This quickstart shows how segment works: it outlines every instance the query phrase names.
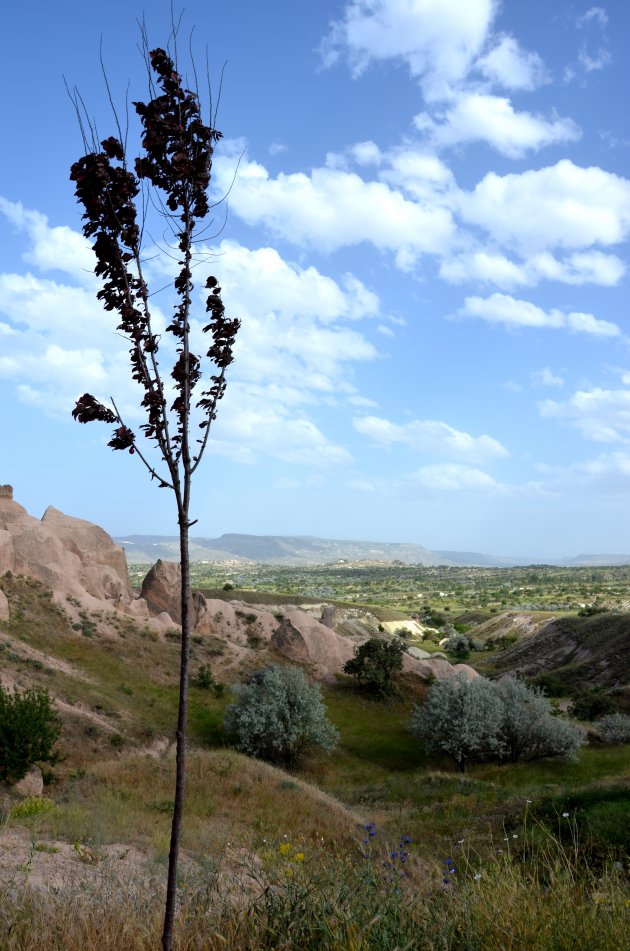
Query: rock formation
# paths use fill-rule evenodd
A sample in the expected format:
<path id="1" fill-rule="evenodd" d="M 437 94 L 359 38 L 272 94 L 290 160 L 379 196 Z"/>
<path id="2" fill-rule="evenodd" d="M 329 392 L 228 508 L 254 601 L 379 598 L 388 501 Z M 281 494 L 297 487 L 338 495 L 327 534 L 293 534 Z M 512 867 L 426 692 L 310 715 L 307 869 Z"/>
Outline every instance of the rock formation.
<path id="1" fill-rule="evenodd" d="M 49 529 L 61 542 L 66 550 L 77 555 L 81 563 L 81 582 L 84 588 L 95 597 L 113 599 L 117 602 L 130 600 L 132 595 L 128 574 L 126 559 L 123 549 L 114 544 L 112 538 L 100 527 L 87 521 L 69 516 L 50 506 L 46 510 L 42 519 L 42 525 Z"/>
<path id="2" fill-rule="evenodd" d="M 154 615 L 167 614 L 176 625 L 181 625 L 181 569 L 179 563 L 158 559 L 143 580 L 140 596 L 146 603 L 150 614 Z M 190 607 L 191 630 L 204 627 L 203 620 L 207 613 L 206 600 L 201 593 L 196 591 L 191 594 Z"/>
<path id="3" fill-rule="evenodd" d="M 272 636 L 270 643 L 288 658 L 299 663 L 308 663 L 311 659 L 309 651 L 305 641 L 301 633 L 292 623 L 288 618 L 284 618 Z"/>
<path id="4" fill-rule="evenodd" d="M 90 597 L 115 603 L 130 603 L 132 598 L 124 553 L 104 530 L 86 521 L 65 515 L 50 507 L 41 521 L 29 515 L 27 511 L 13 499 L 12 486 L 0 486 L 0 575 L 9 570 L 38 580 L 55 592 L 74 596 L 84 600 Z"/>

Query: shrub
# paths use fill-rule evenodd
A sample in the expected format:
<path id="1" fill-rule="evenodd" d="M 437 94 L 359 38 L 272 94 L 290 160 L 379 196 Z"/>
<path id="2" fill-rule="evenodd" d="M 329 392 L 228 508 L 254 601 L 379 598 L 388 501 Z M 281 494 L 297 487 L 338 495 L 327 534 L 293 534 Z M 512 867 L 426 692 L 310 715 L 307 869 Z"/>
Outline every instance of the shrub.
<path id="1" fill-rule="evenodd" d="M 402 669 L 403 663 L 403 655 L 407 649 L 403 641 L 390 638 L 373 637 L 355 648 L 355 656 L 344 664 L 343 671 L 347 674 L 356 678 L 360 686 L 382 698 L 391 694 L 393 690 L 391 680 L 392 673 Z"/>
<path id="2" fill-rule="evenodd" d="M 11 818 L 18 819 L 28 818 L 42 814 L 54 812 L 56 808 L 54 802 L 47 797 L 31 796 L 26 798 L 12 808 L 10 814 Z"/>
<path id="3" fill-rule="evenodd" d="M 499 737 L 502 756 L 515 764 L 520 760 L 530 761 L 549 756 L 562 756 L 574 760 L 577 749 L 584 743 L 585 734 L 583 729 L 553 715 L 551 703 L 542 690 L 512 677 L 506 677 L 499 681 L 489 684 L 501 701 L 502 711 Z"/>
<path id="4" fill-rule="evenodd" d="M 212 690 L 217 698 L 223 695 L 225 688 L 224 684 L 216 681 L 212 672 L 210 665 L 206 664 L 201 664 L 197 672 L 191 680 L 192 685 L 203 690 Z"/>
<path id="5" fill-rule="evenodd" d="M 210 667 L 208 664 L 202 664 L 192 679 L 192 684 L 199 689 L 210 690 L 215 686 L 215 681 L 214 676 Z"/>
<path id="6" fill-rule="evenodd" d="M 310 682 L 299 668 L 274 666 L 256 672 L 246 684 L 234 687 L 238 700 L 226 708 L 224 722 L 226 732 L 234 738 L 236 747 L 245 753 L 275 762 L 292 765 L 305 753 L 314 748 L 333 749 L 338 742 L 338 733 L 335 727 L 328 721 L 319 686 Z"/>
<path id="7" fill-rule="evenodd" d="M 613 713 L 605 716 L 598 720 L 596 725 L 600 735 L 604 742 L 611 745 L 630 743 L 630 716 L 619 713 Z"/>
<path id="8" fill-rule="evenodd" d="M 462 676 L 454 679 L 437 682 L 430 687 L 425 707 L 416 707 L 411 729 L 421 738 L 428 752 L 443 752 L 453 756 L 457 769 L 464 771 L 467 762 L 477 759 L 506 759 L 514 763 L 523 760 L 528 761 L 549 756 L 560 756 L 573 759 L 579 746 L 584 743 L 585 733 L 583 729 L 553 716 L 550 702 L 541 691 L 509 676 L 496 683 L 480 677 L 469 682 Z"/>
<path id="9" fill-rule="evenodd" d="M 463 634 L 459 634 L 455 633 L 447 638 L 445 642 L 442 645 L 443 649 L 451 653 L 456 654 L 458 658 L 464 659 L 468 657 L 470 652 L 471 646 L 469 639 Z"/>
<path id="10" fill-rule="evenodd" d="M 479 678 L 468 683 L 461 673 L 459 677 L 435 682 L 429 689 L 426 704 L 422 707 L 415 707 L 412 723 L 412 730 L 422 741 L 428 752 L 445 753 L 453 757 L 458 771 L 464 771 L 468 761 L 500 751 L 499 733 L 502 709 L 500 700 L 494 691 L 488 688 L 489 681 Z"/>
<path id="11" fill-rule="evenodd" d="M 566 691 L 566 686 L 562 678 L 556 672 L 543 672 L 537 675 L 533 680 L 533 684 L 543 689 L 547 696 L 556 697 L 560 697 L 564 695 Z"/>
<path id="12" fill-rule="evenodd" d="M 0 780 L 17 781 L 25 776 L 31 766 L 38 763 L 49 763 L 54 765 L 59 759 L 59 753 L 52 750 L 61 732 L 61 721 L 52 704 L 48 691 L 40 687 L 30 688 L 21 693 L 16 687 L 12 693 L 0 686 Z"/>
<path id="13" fill-rule="evenodd" d="M 569 707 L 569 713 L 574 717 L 581 720 L 595 720 L 605 715 L 616 712 L 616 704 L 613 698 L 600 688 L 594 688 L 581 691 L 575 694 Z"/>

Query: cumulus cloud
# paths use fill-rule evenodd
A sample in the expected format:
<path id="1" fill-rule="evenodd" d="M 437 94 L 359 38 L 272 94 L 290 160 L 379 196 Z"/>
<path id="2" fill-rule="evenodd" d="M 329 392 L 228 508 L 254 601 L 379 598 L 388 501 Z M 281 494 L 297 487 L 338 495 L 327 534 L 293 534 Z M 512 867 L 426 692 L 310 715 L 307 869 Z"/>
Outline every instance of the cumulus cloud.
<path id="1" fill-rule="evenodd" d="M 572 312 L 566 314 L 558 309 L 546 311 L 531 302 L 522 300 L 500 293 L 495 293 L 487 298 L 472 296 L 465 299 L 464 307 L 457 313 L 464 317 L 476 317 L 491 323 L 498 323 L 508 327 L 529 327 L 559 329 L 565 328 L 571 331 L 606 337 L 615 337 L 621 334 L 620 328 L 614 323 L 598 319 L 588 313 Z"/>
<path id="2" fill-rule="evenodd" d="M 507 157 L 518 158 L 533 150 L 537 150 L 547 145 L 571 142 L 580 138 L 582 132 L 573 120 L 565 118 L 548 119 L 531 113 L 515 111 L 509 99 L 481 92 L 467 92 L 458 96 L 453 104 L 444 111 L 419 114 L 414 121 L 416 127 L 426 135 L 431 143 L 437 147 L 450 146 L 468 142 L 483 141 Z"/>
<path id="3" fill-rule="evenodd" d="M 630 231 L 630 181 L 597 167 L 582 168 L 565 159 L 554 166 L 502 176 L 490 172 L 470 192 L 459 188 L 449 167 L 426 146 L 403 146 L 382 153 L 371 141 L 349 146 L 337 165 L 315 168 L 308 174 L 300 173 L 272 175 L 258 162 L 243 160 L 230 197 L 231 209 L 248 224 L 261 227 L 298 246 L 329 252 L 368 242 L 381 251 L 392 255 L 397 266 L 404 271 L 417 270 L 422 255 L 429 254 L 439 258 L 440 276 L 453 284 L 471 280 L 507 288 L 536 285 L 542 281 L 615 286 L 627 270 L 621 258 L 599 247 L 621 243 Z M 214 165 L 221 188 L 228 188 L 233 172 L 233 162 L 224 156 Z M 349 167 L 349 162 L 369 162 L 375 177 L 367 180 Z"/>
<path id="4" fill-rule="evenodd" d="M 514 248 L 527 255 L 558 248 L 574 250 L 587 248 L 594 244 L 611 245 L 623 241 L 630 230 L 630 181 L 597 167 L 582 168 L 565 158 L 553 166 L 503 176 L 489 172 L 471 192 L 460 194 L 460 211 L 465 222 L 480 226 L 496 241 L 505 246 Z"/>
<path id="5" fill-rule="evenodd" d="M 383 418 L 374 416 L 354 418 L 353 425 L 358 432 L 383 445 L 403 444 L 419 452 L 450 458 L 459 458 L 477 462 L 508 456 L 508 451 L 499 441 L 487 435 L 475 437 L 467 433 L 457 430 L 444 422 L 433 420 L 415 420 L 409 423 L 397 424 Z"/>
<path id="6" fill-rule="evenodd" d="M 616 286 L 626 273 L 626 267 L 618 256 L 597 251 L 574 252 L 559 259 L 547 251 L 533 255 L 524 261 L 517 262 L 500 253 L 486 250 L 478 250 L 443 258 L 440 264 L 440 276 L 451 283 L 457 284 L 472 281 L 494 285 L 507 289 L 521 285 L 535 286 L 544 280 L 576 285 L 593 284 L 604 286 Z"/>
<path id="7" fill-rule="evenodd" d="M 236 346 L 238 360 L 229 372 L 230 382 L 217 426 L 220 435 L 213 450 L 247 462 L 262 456 L 311 465 L 345 464 L 350 457 L 346 449 L 329 440 L 313 416 L 318 405 L 361 398 L 352 381 L 354 364 L 375 359 L 378 351 L 357 328 L 361 320 L 380 317 L 379 298 L 351 273 L 336 282 L 314 268 L 289 264 L 272 248 L 249 249 L 226 240 L 218 246 L 198 247 L 202 259 L 212 260 L 212 269 L 222 282 L 226 308 L 243 320 Z M 0 358 L 0 377 L 11 381 L 21 399 L 50 413 L 68 414 L 79 394 L 87 390 L 106 402 L 113 393 L 125 418 L 134 422 L 139 418 L 137 386 L 129 378 L 127 344 L 115 331 L 116 322 L 95 298 L 93 278 L 87 287 L 83 282 L 82 238 L 69 228 L 52 228 L 43 216 L 12 204 L 8 209 L 12 223 L 23 230 L 29 243 L 27 254 L 39 270 L 48 270 L 52 252 L 75 283 L 58 281 L 36 274 L 0 274 L 0 332 L 4 341 Z M 198 310 L 192 321 L 195 345 L 202 351 L 203 293 L 198 284 Z M 162 347 L 168 352 L 171 337 L 163 334 L 166 319 L 154 305 L 155 329 L 162 334 Z M 172 277 L 168 270 L 158 271 L 155 261 L 150 266 L 159 282 Z M 76 325 L 82 326 L 81 347 L 76 346 Z"/>
<path id="8" fill-rule="evenodd" d="M 28 236 L 30 246 L 23 256 L 25 262 L 44 272 L 54 270 L 63 272 L 78 280 L 92 284 L 95 259 L 89 243 L 81 234 L 65 226 L 50 227 L 46 216 L 37 211 L 26 209 L 20 202 L 11 202 L 0 196 L 0 211 L 16 228 Z"/>
<path id="9" fill-rule="evenodd" d="M 537 53 L 523 50 L 513 36 L 503 35 L 487 54 L 480 58 L 476 63 L 476 67 L 482 74 L 495 83 L 508 89 L 523 90 L 532 90 L 548 81 L 548 75 L 542 60 Z"/>
<path id="10" fill-rule="evenodd" d="M 328 252 L 369 241 L 381 251 L 393 251 L 402 267 L 407 268 L 424 252 L 437 253 L 447 247 L 455 230 L 450 211 L 438 202 L 410 200 L 383 181 L 366 181 L 357 174 L 340 168 L 323 167 L 313 169 L 309 175 L 302 173 L 280 174 L 275 178 L 258 162 L 243 160 L 240 165 L 238 176 L 230 194 L 230 208 L 249 225 L 264 225 L 275 235 L 301 246 Z M 217 186 L 227 191 L 233 173 L 233 162 L 228 159 L 218 159 L 214 167 Z"/>
<path id="11" fill-rule="evenodd" d="M 332 23 L 329 33 L 321 48 L 325 65 L 332 65 L 343 53 L 347 56 L 354 76 L 359 76 L 371 63 L 392 60 L 404 63 L 412 76 L 420 82 L 426 98 L 440 98 L 447 94 L 450 87 L 464 79 L 485 44 L 496 10 L 495 0 L 469 0 L 464 4 L 457 0 L 349 0 L 341 19 Z"/>
<path id="12" fill-rule="evenodd" d="M 438 464 L 423 467 L 414 473 L 414 481 L 423 487 L 431 490 L 446 491 L 484 491 L 491 490 L 496 491 L 502 488 L 498 482 L 485 472 L 480 469 L 456 464 Z"/>
<path id="13" fill-rule="evenodd" d="M 580 390 L 564 401 L 545 400 L 538 403 L 539 413 L 544 417 L 567 420 L 570 424 L 582 432 L 586 439 L 598 442 L 618 442 L 630 445 L 630 390 L 626 389 L 611 390 L 596 387 L 589 390 Z"/>

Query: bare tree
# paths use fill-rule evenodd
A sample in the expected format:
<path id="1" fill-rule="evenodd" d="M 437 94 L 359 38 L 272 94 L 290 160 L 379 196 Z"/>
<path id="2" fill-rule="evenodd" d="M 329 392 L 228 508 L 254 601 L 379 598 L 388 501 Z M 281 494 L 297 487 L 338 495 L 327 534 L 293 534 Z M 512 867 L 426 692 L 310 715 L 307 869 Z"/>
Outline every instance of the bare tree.
<path id="1" fill-rule="evenodd" d="M 196 391 L 202 380 L 202 357 L 191 351 L 192 266 L 201 224 L 210 213 L 208 195 L 214 143 L 220 138 L 211 113 L 208 125 L 202 119 L 198 93 L 185 89 L 175 61 L 162 48 L 148 52 L 150 101 L 133 103 L 142 125 L 142 153 L 129 169 L 124 135 L 112 136 L 99 142 L 93 131 L 84 156 L 72 165 L 71 178 L 76 184 L 76 197 L 85 209 L 83 232 L 92 241 L 96 259 L 95 273 L 103 283 L 97 295 L 107 310 L 118 314 L 117 330 L 130 342 L 131 375 L 144 392 L 141 402 L 147 419 L 139 428 L 156 450 L 166 468 L 160 473 L 146 449 L 139 446 L 136 433 L 125 423 L 113 398 L 110 407 L 86 393 L 77 402 L 72 414 L 82 424 L 95 420 L 117 424 L 108 446 L 137 455 L 160 487 L 172 489 L 176 500 L 180 539 L 182 628 L 176 763 L 176 783 L 171 836 L 166 903 L 162 944 L 164 951 L 171 951 L 176 895 L 176 879 L 185 786 L 190 612 L 189 532 L 191 479 L 203 456 L 211 425 L 226 387 L 225 371 L 232 361 L 233 343 L 240 321 L 226 318 L 217 279 L 207 277 L 207 324 L 202 328 L 213 339 L 206 355 L 215 369 L 204 388 Z M 143 235 L 147 205 L 149 199 L 167 223 L 174 237 L 173 248 L 163 250 L 176 256 L 178 270 L 173 283 L 177 301 L 166 331 L 174 337 L 176 354 L 168 380 L 158 362 L 160 337 L 153 329 L 149 289 L 143 275 Z M 191 427 L 199 427 L 199 438 L 193 439 Z M 75 106 L 82 106 L 75 94 Z"/>

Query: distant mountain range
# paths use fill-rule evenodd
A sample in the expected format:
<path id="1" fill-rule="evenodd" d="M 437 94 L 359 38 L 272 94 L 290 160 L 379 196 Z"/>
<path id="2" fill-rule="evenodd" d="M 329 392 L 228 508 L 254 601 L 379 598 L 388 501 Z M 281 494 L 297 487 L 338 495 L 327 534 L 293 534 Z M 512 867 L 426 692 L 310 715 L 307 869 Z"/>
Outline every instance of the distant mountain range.
<path id="1" fill-rule="evenodd" d="M 428 566 L 450 566 L 509 567 L 536 564 L 545 564 L 565 566 L 594 566 L 630 564 L 630 555 L 584 555 L 552 561 L 529 556 L 510 558 L 473 552 L 445 551 L 433 551 L 416 544 L 326 539 L 310 536 L 292 536 L 225 534 L 217 538 L 194 537 L 190 541 L 190 559 L 195 562 L 212 561 L 226 562 L 235 561 L 301 566 L 347 562 L 398 562 Z M 179 540 L 177 536 L 129 535 L 115 539 L 118 545 L 124 546 L 129 564 L 146 564 L 161 560 L 179 561 Z"/>

